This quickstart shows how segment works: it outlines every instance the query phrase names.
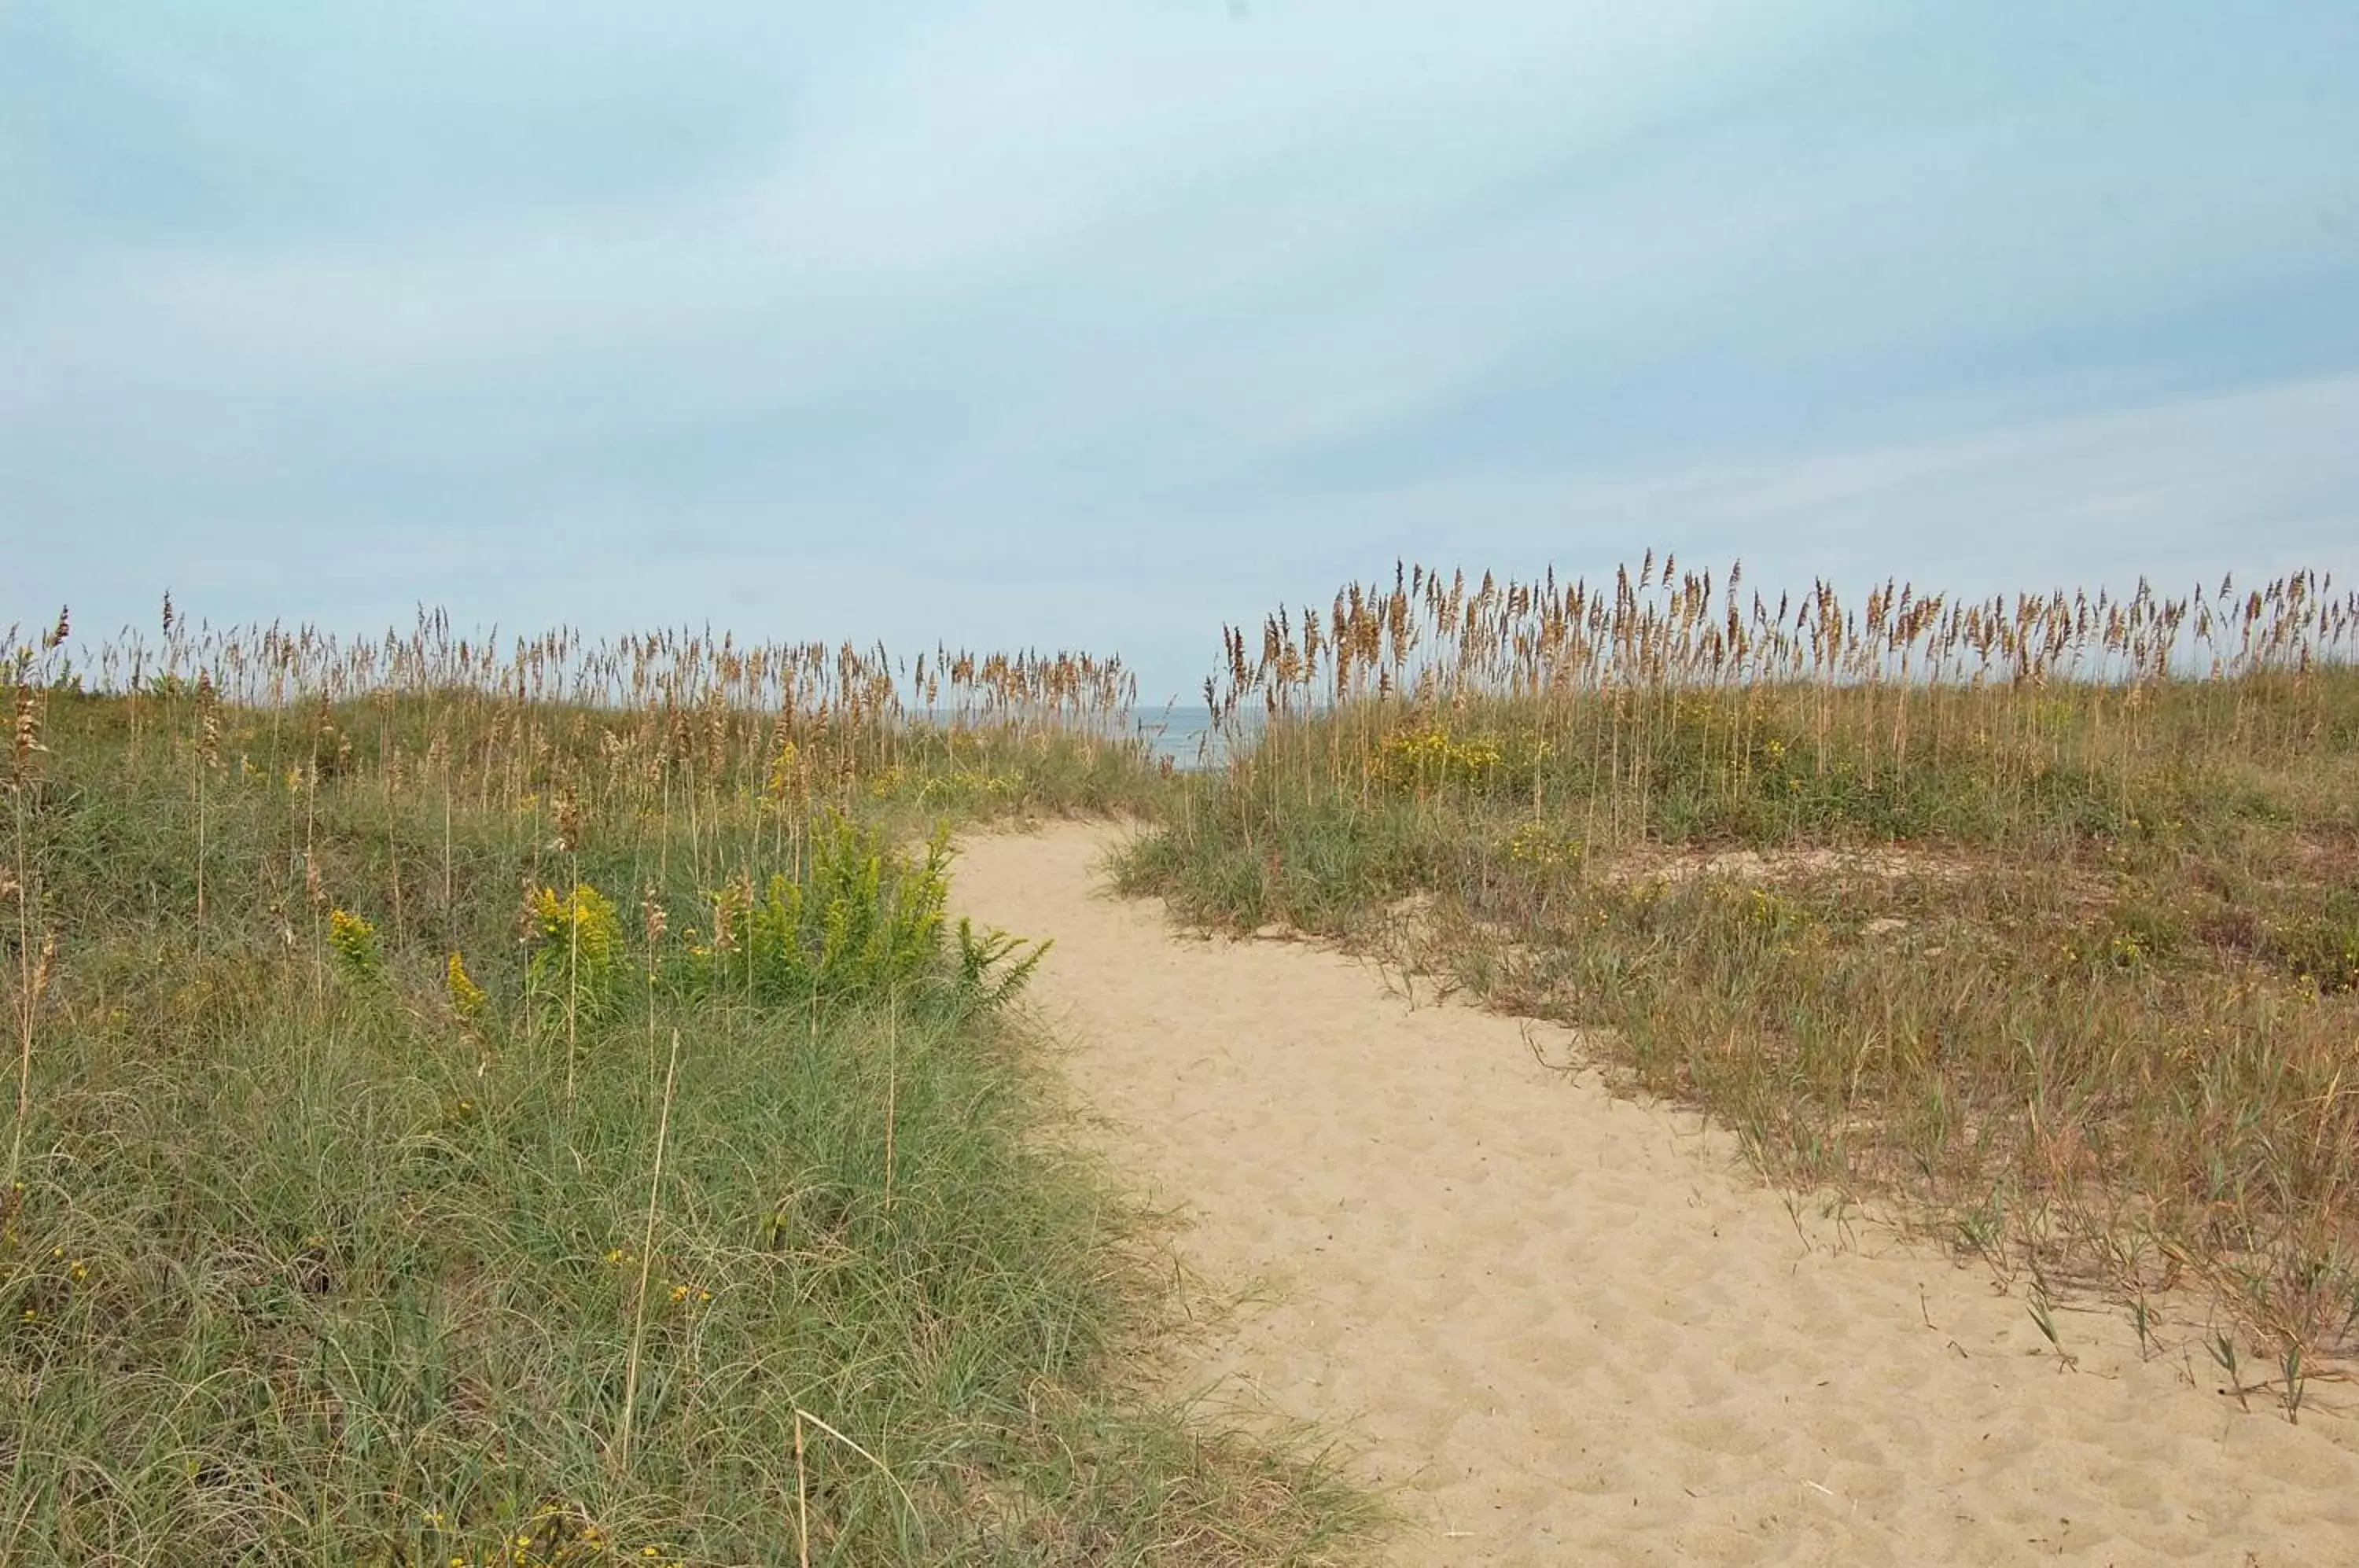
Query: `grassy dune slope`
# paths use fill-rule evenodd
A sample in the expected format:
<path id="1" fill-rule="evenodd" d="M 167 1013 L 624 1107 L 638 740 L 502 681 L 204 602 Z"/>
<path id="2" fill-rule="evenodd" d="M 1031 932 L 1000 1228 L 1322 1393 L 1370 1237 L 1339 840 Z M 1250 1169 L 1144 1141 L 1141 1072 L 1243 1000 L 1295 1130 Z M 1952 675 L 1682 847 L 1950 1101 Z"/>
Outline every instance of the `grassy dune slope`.
<path id="1" fill-rule="evenodd" d="M 401 668 L 311 645 L 221 641 L 143 654 L 136 698 L 75 696 L 37 655 L 15 687 L 0 927 L 11 1062 L 0 1261 L 0 1561 L 492 1564 L 1322 1561 L 1369 1513 L 1313 1466 L 1180 1419 L 1125 1388 L 1126 1356 L 1159 1310 L 1134 1218 L 1045 1128 L 1058 1099 L 1001 1004 L 1022 982 L 1030 944 L 945 923 L 946 856 L 895 850 L 921 821 L 1016 807 L 1091 808 L 1160 788 L 1135 751 L 977 705 L 956 732 L 912 724 L 848 679 L 754 706 L 744 662 L 626 649 L 608 668 L 630 706 L 555 691 L 559 648 L 461 670 L 459 650 L 419 639 Z M 1072 662 L 1000 678 L 1002 694 L 1053 709 Z"/>
<path id="2" fill-rule="evenodd" d="M 1606 591 L 1417 577 L 1340 595 L 1331 615 L 1271 617 L 1259 656 L 1234 632 L 1223 708 L 1267 714 L 1259 740 L 1223 770 L 1197 779 L 1121 868 L 1126 887 L 1165 894 L 1194 919 L 1248 929 L 1277 921 L 1358 942 L 1506 1008 L 1574 1022 L 1636 1083 L 1719 1112 L 1780 1180 L 1885 1195 L 2045 1297 L 2069 1282 L 2110 1292 L 2145 1326 L 2166 1289 L 2197 1279 L 2224 1313 L 2212 1354 L 2295 1411 L 2309 1376 L 2359 1345 L 2359 673 L 2348 666 L 2359 615 L 2308 577 L 2183 601 L 2049 598 L 1975 605 L 1887 588 L 1854 611 L 1826 593 L 1775 609 L 1651 562 Z"/>

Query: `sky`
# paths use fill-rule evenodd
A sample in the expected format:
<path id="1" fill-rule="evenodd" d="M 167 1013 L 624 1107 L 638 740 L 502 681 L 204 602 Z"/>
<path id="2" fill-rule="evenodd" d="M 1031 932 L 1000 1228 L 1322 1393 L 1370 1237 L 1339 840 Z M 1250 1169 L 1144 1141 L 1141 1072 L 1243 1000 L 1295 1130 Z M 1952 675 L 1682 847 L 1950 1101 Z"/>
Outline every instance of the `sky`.
<path id="1" fill-rule="evenodd" d="M 1588 4 L 1588 0 L 1039 0 L 876 5 L 430 0 L 373 7 L 211 0 L 14 0 L 0 8 L 0 627 L 71 605 L 85 637 L 155 621 L 162 594 L 214 624 L 277 619 L 366 633 L 441 605 L 462 627 L 727 628 L 746 638 L 1119 650 L 1157 694 L 1190 692 L 1218 659 L 1220 629 L 1411 561 L 1595 578 L 1653 547 L 1776 587 L 1906 580 L 1961 593 L 2256 577 L 2305 566 L 2359 581 L 2359 27 L 2351 0 Z"/>

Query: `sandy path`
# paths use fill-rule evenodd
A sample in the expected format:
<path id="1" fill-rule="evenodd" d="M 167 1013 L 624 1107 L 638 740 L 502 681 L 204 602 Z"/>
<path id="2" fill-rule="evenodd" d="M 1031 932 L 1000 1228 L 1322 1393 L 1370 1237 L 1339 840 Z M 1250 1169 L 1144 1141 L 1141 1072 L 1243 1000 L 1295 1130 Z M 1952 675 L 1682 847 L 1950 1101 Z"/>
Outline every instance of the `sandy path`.
<path id="1" fill-rule="evenodd" d="M 964 911 L 1017 932 L 1056 939 L 1034 995 L 1074 1047 L 1069 1067 L 1081 1094 L 1105 1117 L 1120 1167 L 1193 1220 L 1180 1245 L 1193 1268 L 1217 1282 L 1269 1281 L 1272 1293 L 1200 1350 L 1190 1375 L 1346 1432 L 1419 1527 L 1397 1552 L 1403 1563 L 2359 1563 L 2359 1422 L 2329 1412 L 2240 1414 L 2201 1355 L 2144 1362 L 2118 1314 L 2065 1312 L 2059 1326 L 2080 1370 L 2060 1368 L 2018 1300 L 1995 1295 L 1984 1275 L 1862 1232 L 1850 1250 L 1804 1249 L 1801 1225 L 1690 1116 L 1622 1101 L 1538 1066 L 1516 1023 L 1461 1007 L 1405 1007 L 1362 964 L 1294 943 L 1201 942 L 1173 936 L 1158 908 L 1098 897 L 1093 866 L 1114 830 L 1068 826 L 968 844 L 957 883 Z M 2320 1385 L 2313 1403 L 2348 1402 L 2348 1388 Z"/>

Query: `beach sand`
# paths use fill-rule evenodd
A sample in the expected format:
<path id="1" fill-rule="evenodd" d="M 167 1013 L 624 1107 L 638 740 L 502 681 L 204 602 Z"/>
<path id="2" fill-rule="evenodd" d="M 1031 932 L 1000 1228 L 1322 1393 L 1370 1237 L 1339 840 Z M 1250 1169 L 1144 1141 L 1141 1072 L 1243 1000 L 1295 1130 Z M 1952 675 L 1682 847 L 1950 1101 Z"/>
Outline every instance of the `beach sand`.
<path id="1" fill-rule="evenodd" d="M 1187 1218 L 1176 1243 L 1188 1268 L 1214 1289 L 1253 1294 L 1180 1352 L 1181 1387 L 1332 1428 L 1411 1522 L 1392 1554 L 1399 1563 L 2359 1563 L 2359 1429 L 2348 1384 L 2319 1382 L 2298 1426 L 2263 1396 L 2242 1412 L 2186 1322 L 2166 1323 L 2171 1351 L 2145 1360 L 2125 1313 L 2093 1304 L 2056 1312 L 2071 1370 L 1990 1274 L 1867 1224 L 1843 1227 L 1763 1186 L 1728 1138 L 1689 1113 L 1612 1096 L 1590 1075 L 1548 1070 L 1571 1045 L 1563 1035 L 1459 1005 L 1408 1005 L 1364 964 L 1301 943 L 1195 940 L 1171 928 L 1158 904 L 1116 902 L 1100 894 L 1095 865 L 1119 830 L 1063 824 L 1036 834 L 982 835 L 964 844 L 956 889 L 962 913 L 1057 945 L 1034 981 L 1034 1004 L 1070 1049 L 1066 1066 L 1118 1173 Z"/>

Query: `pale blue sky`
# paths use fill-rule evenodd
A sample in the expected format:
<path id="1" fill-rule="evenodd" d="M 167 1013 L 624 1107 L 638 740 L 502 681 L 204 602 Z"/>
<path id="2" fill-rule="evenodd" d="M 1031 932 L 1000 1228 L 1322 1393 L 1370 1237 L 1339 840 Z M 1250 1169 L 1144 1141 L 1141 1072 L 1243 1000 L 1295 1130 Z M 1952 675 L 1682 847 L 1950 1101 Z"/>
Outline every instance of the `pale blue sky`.
<path id="1" fill-rule="evenodd" d="M 423 601 L 510 630 L 712 623 L 748 636 L 1114 648 L 1183 696 L 1214 661 L 1218 627 L 1412 560 L 1593 574 L 1653 545 L 1770 583 L 1903 576 L 1967 591 L 2326 567 L 2359 578 L 2359 5 L 2326 4 L 1817 4 L 1138 0 L 867 5 L 422 0 L 371 8 L 185 0 L 14 0 L 0 10 L 0 625 L 72 603 L 85 635 L 152 615 L 165 588 L 197 615 L 379 628 Z"/>

